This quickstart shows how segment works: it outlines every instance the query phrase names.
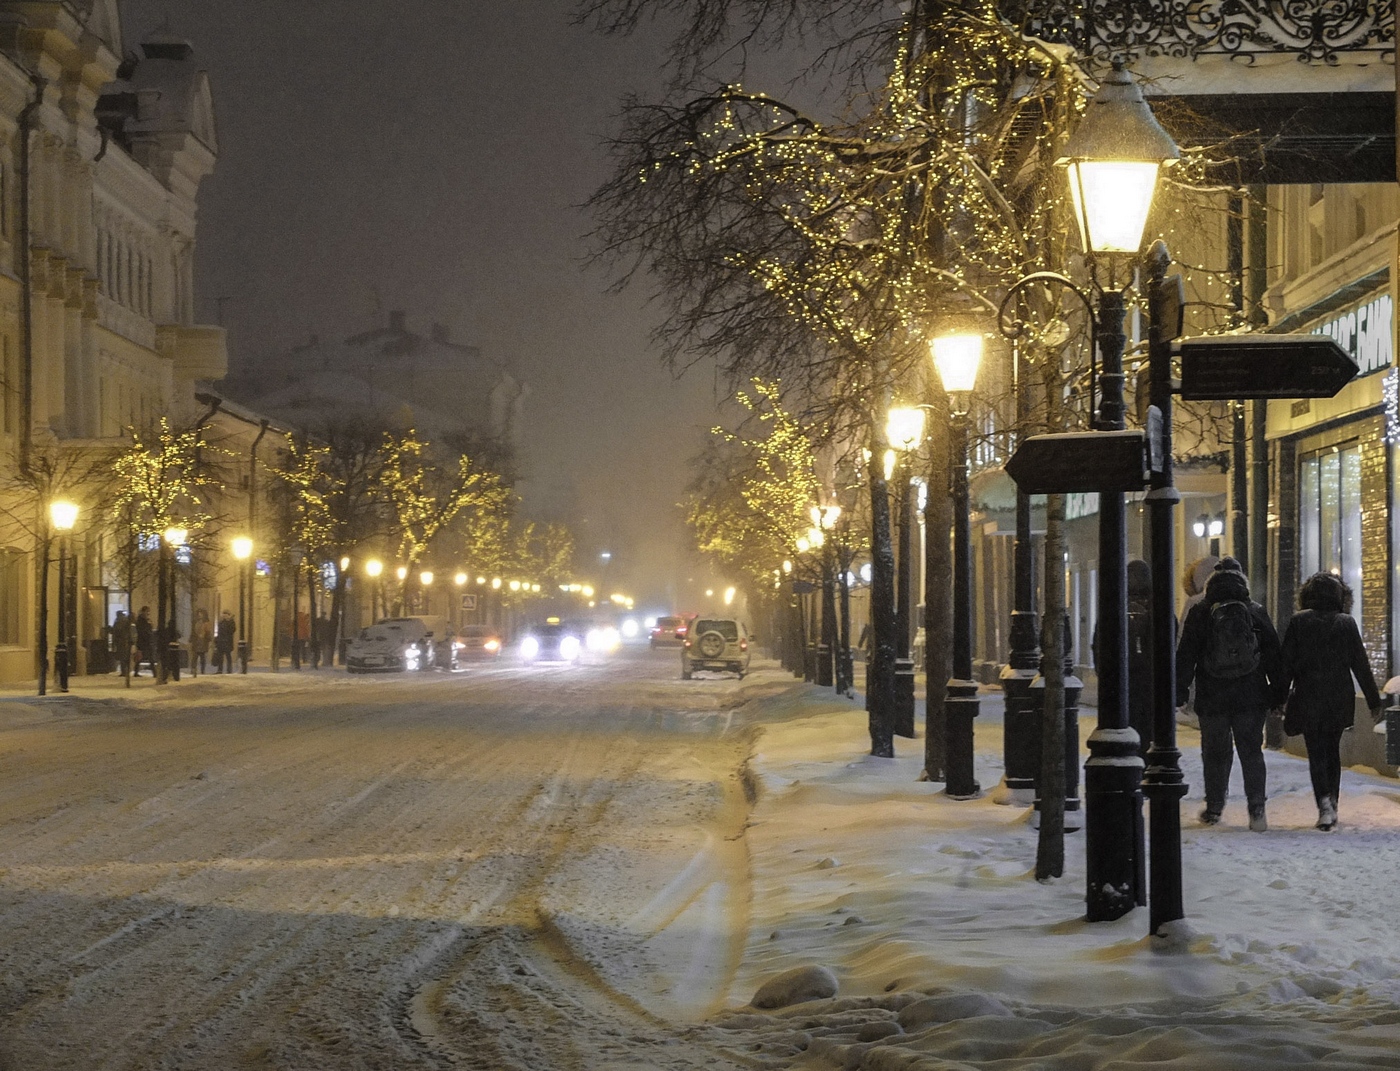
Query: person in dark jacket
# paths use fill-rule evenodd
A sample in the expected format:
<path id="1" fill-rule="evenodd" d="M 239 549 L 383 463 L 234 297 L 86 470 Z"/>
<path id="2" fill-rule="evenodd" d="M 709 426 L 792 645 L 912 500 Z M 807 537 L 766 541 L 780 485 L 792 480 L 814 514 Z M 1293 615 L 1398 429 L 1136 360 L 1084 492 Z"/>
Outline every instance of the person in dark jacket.
<path id="1" fill-rule="evenodd" d="M 234 616 L 229 610 L 223 610 L 215 628 L 214 646 L 216 674 L 232 673 L 232 655 L 235 641 L 236 623 Z"/>
<path id="2" fill-rule="evenodd" d="M 1233 760 L 1232 749 L 1239 754 L 1252 831 L 1266 831 L 1266 767 L 1262 752 L 1264 724 L 1270 709 L 1280 706 L 1287 691 L 1279 638 L 1264 608 L 1251 600 L 1248 583 L 1236 559 L 1227 556 L 1218 563 L 1206 584 L 1205 597 L 1188 612 L 1182 628 L 1176 656 L 1177 696 L 1186 696 L 1193 680 L 1196 686 L 1195 711 L 1199 718 L 1206 803 L 1199 817 L 1204 825 L 1217 824 L 1223 812 Z M 1235 610 L 1246 610 L 1257 653 L 1256 665 L 1239 675 L 1220 675 L 1207 668 L 1213 659 L 1212 632 Z M 1244 604 L 1219 610 L 1226 603 Z"/>
<path id="3" fill-rule="evenodd" d="M 1329 573 L 1317 573 L 1304 582 L 1299 593 L 1300 611 L 1289 620 L 1282 646 L 1286 681 L 1292 682 L 1284 728 L 1291 734 L 1302 734 L 1306 743 L 1311 779 L 1319 814 L 1316 828 L 1329 832 L 1337 823 L 1340 771 L 1340 742 L 1343 733 L 1353 724 L 1356 692 L 1353 676 L 1374 715 L 1381 708 L 1381 699 L 1355 618 L 1350 617 L 1351 591 L 1343 581 Z"/>
<path id="4" fill-rule="evenodd" d="M 132 677 L 140 677 L 140 665 L 144 662 L 151 666 L 152 676 L 157 676 L 155 656 L 155 639 L 148 606 L 143 606 L 138 613 L 135 623 L 135 645 L 137 653 L 133 665 Z"/>
<path id="5" fill-rule="evenodd" d="M 125 610 L 117 611 L 112 628 L 114 654 L 120 675 L 126 677 L 129 672 L 132 654 L 133 639 L 131 618 Z"/>

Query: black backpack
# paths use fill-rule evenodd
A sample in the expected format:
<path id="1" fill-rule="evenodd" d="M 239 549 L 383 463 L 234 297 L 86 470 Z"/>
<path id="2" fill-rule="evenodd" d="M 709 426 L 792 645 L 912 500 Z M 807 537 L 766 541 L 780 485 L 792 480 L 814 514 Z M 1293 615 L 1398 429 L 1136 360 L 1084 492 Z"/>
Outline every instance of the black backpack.
<path id="1" fill-rule="evenodd" d="M 1202 663 L 1207 674 L 1215 678 L 1233 679 L 1243 677 L 1255 671 L 1260 663 L 1260 648 L 1251 608 L 1248 603 L 1236 599 L 1216 603 L 1210 608 L 1209 627 Z"/>

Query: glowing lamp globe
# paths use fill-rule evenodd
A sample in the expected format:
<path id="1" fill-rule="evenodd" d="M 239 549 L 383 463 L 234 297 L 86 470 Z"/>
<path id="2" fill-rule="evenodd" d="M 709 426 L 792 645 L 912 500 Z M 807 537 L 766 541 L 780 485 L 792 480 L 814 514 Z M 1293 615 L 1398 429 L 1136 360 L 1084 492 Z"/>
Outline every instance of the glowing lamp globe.
<path id="1" fill-rule="evenodd" d="M 71 531 L 75 525 L 79 510 L 79 505 L 66 501 L 55 501 L 50 504 L 50 516 L 53 527 L 59 531 Z"/>
<path id="2" fill-rule="evenodd" d="M 892 447 L 907 452 L 917 448 L 923 438 L 925 417 L 924 410 L 911 407 L 897 407 L 889 410 L 886 429 L 888 440 Z"/>
<path id="3" fill-rule="evenodd" d="M 983 351 L 983 335 L 973 332 L 959 332 L 935 336 L 929 343 L 933 361 L 945 391 L 952 395 L 966 395 L 974 389 Z"/>
<path id="4" fill-rule="evenodd" d="M 253 541 L 248 537 L 242 536 L 232 538 L 231 544 L 231 548 L 234 558 L 240 561 L 245 561 L 251 557 L 253 550 Z"/>
<path id="5" fill-rule="evenodd" d="M 171 526 L 166 529 L 164 533 L 164 538 L 167 544 L 172 547 L 185 545 L 188 535 L 187 529 L 176 526 Z"/>
<path id="6" fill-rule="evenodd" d="M 365 563 L 365 571 L 368 576 L 372 578 L 377 578 L 382 574 L 383 568 L 383 563 L 377 559 L 371 559 Z"/>
<path id="7" fill-rule="evenodd" d="M 1170 135 L 1160 126 L 1130 73 L 1117 65 L 1104 78 L 1068 143 L 1060 163 L 1067 168 L 1070 190 L 1083 247 L 1087 254 L 1136 254 L 1140 249 L 1161 167 L 1179 160 L 1180 152 Z"/>

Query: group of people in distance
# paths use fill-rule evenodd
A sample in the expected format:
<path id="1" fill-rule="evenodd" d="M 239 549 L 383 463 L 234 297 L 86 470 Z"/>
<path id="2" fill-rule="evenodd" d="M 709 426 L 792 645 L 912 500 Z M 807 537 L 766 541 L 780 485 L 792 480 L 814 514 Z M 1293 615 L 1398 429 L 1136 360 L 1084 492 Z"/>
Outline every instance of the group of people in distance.
<path id="1" fill-rule="evenodd" d="M 1194 710 L 1200 725 L 1205 804 L 1199 816 L 1203 825 L 1217 824 L 1224 809 L 1234 752 L 1239 754 L 1251 830 L 1266 831 L 1266 767 L 1262 752 L 1265 724 L 1270 711 L 1283 711 L 1285 732 L 1304 737 L 1318 814 L 1316 828 L 1330 832 L 1338 822 L 1341 738 L 1354 721 L 1355 697 L 1354 676 L 1374 717 L 1378 716 L 1382 702 L 1356 621 L 1350 614 L 1352 592 L 1338 576 L 1318 572 L 1303 583 L 1298 594 L 1299 610 L 1291 616 L 1281 642 L 1263 606 L 1253 600 L 1239 561 L 1224 556 L 1202 577 L 1204 563 L 1196 563 L 1185 577 L 1187 587 L 1200 586 L 1188 601 L 1176 652 L 1176 695 L 1182 703 L 1194 682 Z"/>
<path id="2" fill-rule="evenodd" d="M 153 677 L 158 675 L 158 659 L 171 643 L 180 640 L 180 631 L 167 621 L 164 635 L 158 637 L 150 618 L 150 606 L 142 606 L 134 619 L 124 611 L 118 611 L 112 626 L 112 643 L 118 671 L 123 676 L 141 677 L 141 665 L 149 665 Z M 190 636 L 190 665 L 196 675 L 207 672 L 207 658 L 212 647 L 215 673 L 232 673 L 236 626 L 236 621 L 232 613 L 226 610 L 221 613 L 217 624 L 211 623 L 207 612 L 201 608 L 196 613 Z M 179 666 L 177 661 L 169 668 L 175 679 L 179 680 Z"/>

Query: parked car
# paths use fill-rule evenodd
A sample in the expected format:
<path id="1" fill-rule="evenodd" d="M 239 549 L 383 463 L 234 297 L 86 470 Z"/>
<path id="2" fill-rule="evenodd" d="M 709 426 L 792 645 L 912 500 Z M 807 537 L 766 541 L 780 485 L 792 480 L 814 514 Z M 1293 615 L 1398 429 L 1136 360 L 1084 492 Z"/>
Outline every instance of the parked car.
<path id="1" fill-rule="evenodd" d="M 527 628 L 520 641 L 519 653 L 522 660 L 529 662 L 561 661 L 571 663 L 577 661 L 583 650 L 583 640 L 577 629 L 562 623 L 557 619 L 550 619 L 544 623 Z"/>
<path id="2" fill-rule="evenodd" d="M 430 668 L 434 661 L 434 646 L 426 627 L 415 618 L 401 619 L 386 619 L 362 629 L 358 636 L 349 641 L 346 651 L 346 669 L 350 673 L 411 671 Z"/>
<path id="3" fill-rule="evenodd" d="M 693 618 L 691 615 L 660 616 L 650 634 L 650 645 L 654 648 L 664 646 L 679 646 L 683 644 Z"/>
<path id="4" fill-rule="evenodd" d="M 464 661 L 493 661 L 499 658 L 504 644 L 500 631 L 491 626 L 478 624 L 469 624 L 462 627 L 458 636 L 459 645 L 458 658 Z"/>
<path id="5" fill-rule="evenodd" d="M 750 664 L 749 637 L 745 624 L 735 619 L 697 618 L 682 643 L 682 679 L 691 679 L 694 671 L 716 669 L 736 673 L 741 680 L 747 672 Z"/>

